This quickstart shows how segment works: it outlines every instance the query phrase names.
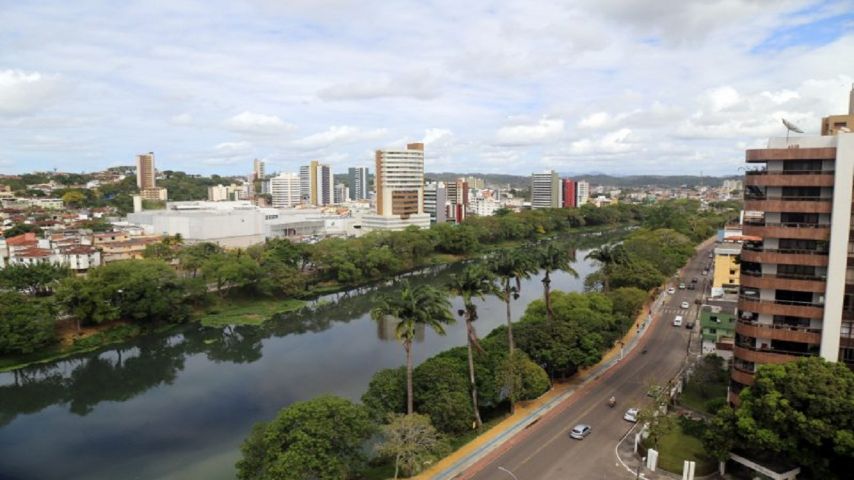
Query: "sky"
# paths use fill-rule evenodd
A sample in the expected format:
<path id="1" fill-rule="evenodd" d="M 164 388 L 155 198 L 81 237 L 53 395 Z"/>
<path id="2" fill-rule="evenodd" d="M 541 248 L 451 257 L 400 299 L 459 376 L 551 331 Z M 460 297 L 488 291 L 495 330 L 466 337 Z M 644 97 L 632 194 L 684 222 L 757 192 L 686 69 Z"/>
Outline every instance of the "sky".
<path id="1" fill-rule="evenodd" d="M 821 117 L 846 113 L 854 76 L 854 3 L 850 0 L 563 0 L 243 0 L 158 0 L 136 1 L 0 0 L 0 173 L 12 174 L 38 171 L 91 172 L 134 163 L 137 153 L 155 152 L 156 168 L 205 175 L 247 175 L 255 158 L 265 160 L 267 172 L 294 172 L 314 159 L 331 165 L 334 173 L 346 173 L 347 167 L 372 166 L 375 149 L 403 149 L 408 142 L 425 142 L 427 172 L 529 174 L 549 169 L 574 173 L 737 176 L 744 164 L 744 149 L 765 147 L 768 137 L 785 136 L 784 117 L 811 135 L 819 134 Z"/>

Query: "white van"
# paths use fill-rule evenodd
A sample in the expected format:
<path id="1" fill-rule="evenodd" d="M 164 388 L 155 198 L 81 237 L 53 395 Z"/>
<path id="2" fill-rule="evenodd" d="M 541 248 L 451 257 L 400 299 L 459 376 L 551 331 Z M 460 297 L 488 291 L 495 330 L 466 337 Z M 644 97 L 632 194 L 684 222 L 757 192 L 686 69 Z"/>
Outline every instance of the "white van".
<path id="1" fill-rule="evenodd" d="M 676 327 L 682 326 L 683 317 L 680 315 L 676 315 L 673 321 L 673 326 L 678 326 Z"/>

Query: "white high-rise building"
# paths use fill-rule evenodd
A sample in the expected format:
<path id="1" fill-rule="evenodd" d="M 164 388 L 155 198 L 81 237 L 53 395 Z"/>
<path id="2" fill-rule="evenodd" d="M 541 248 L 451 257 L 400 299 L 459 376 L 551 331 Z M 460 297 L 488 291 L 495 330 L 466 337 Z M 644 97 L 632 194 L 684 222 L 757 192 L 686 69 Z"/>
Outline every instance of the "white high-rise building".
<path id="1" fill-rule="evenodd" d="M 430 215 L 424 212 L 424 143 L 407 144 L 407 150 L 376 150 L 376 170 L 377 214 L 363 216 L 363 228 L 370 230 L 401 230 L 413 224 L 422 228 L 430 228 Z"/>
<path id="2" fill-rule="evenodd" d="M 590 195 L 590 188 L 589 183 L 584 180 L 579 180 L 576 185 L 577 206 L 580 207 L 587 203 L 589 199 Z"/>
<path id="3" fill-rule="evenodd" d="M 323 206 L 333 204 L 333 176 L 331 166 L 317 162 L 319 161 L 311 161 L 310 165 L 300 167 L 301 191 L 301 195 L 302 203 L 318 206 Z"/>
<path id="4" fill-rule="evenodd" d="M 299 174 L 293 173 L 282 173 L 277 176 L 270 179 L 270 185 L 272 197 L 272 206 L 275 208 L 284 208 L 293 207 L 301 203 L 301 179 Z"/>
<path id="5" fill-rule="evenodd" d="M 536 173 L 532 174 L 532 188 L 531 207 L 535 209 L 540 208 L 559 208 L 561 195 L 560 188 L 560 180 L 557 172 L 551 170 L 547 170 L 542 173 Z"/>

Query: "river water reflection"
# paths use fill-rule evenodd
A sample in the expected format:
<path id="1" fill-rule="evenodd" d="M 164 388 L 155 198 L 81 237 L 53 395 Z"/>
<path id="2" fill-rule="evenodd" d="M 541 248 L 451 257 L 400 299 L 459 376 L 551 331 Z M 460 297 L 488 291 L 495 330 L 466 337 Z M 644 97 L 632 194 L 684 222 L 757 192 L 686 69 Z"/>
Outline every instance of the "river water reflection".
<path id="1" fill-rule="evenodd" d="M 376 288 L 325 297 L 314 312 L 275 319 L 260 327 L 231 327 L 216 329 L 194 325 L 177 334 L 149 337 L 101 352 L 0 374 L 0 480 L 52 480 L 183 479 L 234 480 L 234 463 L 240 457 L 239 446 L 255 422 L 271 420 L 280 409 L 294 402 L 330 393 L 358 400 L 376 370 L 401 366 L 405 358 L 403 349 L 393 338 L 382 340 L 384 330 L 369 318 L 370 299 Z M 429 331 L 413 349 L 413 361 L 417 364 L 440 351 L 465 344 L 464 324 L 456 323 L 442 338 Z M 504 303 L 494 297 L 479 304 L 479 319 L 475 325 L 481 337 L 505 322 Z M 581 274 L 578 280 L 562 272 L 553 273 L 552 289 L 568 291 L 581 290 L 583 277 L 592 269 L 583 259 L 586 252 L 579 251 L 573 267 Z M 524 281 L 520 299 L 513 304 L 514 320 L 521 316 L 527 303 L 542 296 L 541 276 Z M 457 265 L 413 277 L 413 281 L 441 285 L 462 266 Z M 460 299 L 452 299 L 454 312 L 461 307 Z"/>

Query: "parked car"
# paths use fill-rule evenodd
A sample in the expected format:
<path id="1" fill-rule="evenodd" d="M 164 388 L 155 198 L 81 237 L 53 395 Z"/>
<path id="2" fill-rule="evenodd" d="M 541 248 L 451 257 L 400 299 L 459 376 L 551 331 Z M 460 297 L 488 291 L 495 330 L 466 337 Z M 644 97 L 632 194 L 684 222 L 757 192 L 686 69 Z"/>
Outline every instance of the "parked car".
<path id="1" fill-rule="evenodd" d="M 592 432 L 592 428 L 590 425 L 584 424 L 578 424 L 570 431 L 570 437 L 576 439 L 581 440 Z"/>
<path id="2" fill-rule="evenodd" d="M 687 287 L 688 290 L 693 290 L 695 289 L 695 285 L 692 283 L 690 284 L 688 284 Z"/>
<path id="3" fill-rule="evenodd" d="M 675 294 L 675 288 L 671 287 L 672 288 L 668 288 L 667 293 L 673 295 L 671 294 Z"/>
<path id="4" fill-rule="evenodd" d="M 708 275 L 708 270 L 703 270 L 702 273 L 703 276 Z"/>
<path id="5" fill-rule="evenodd" d="M 687 323 L 686 321 L 685 328 L 688 329 L 693 329 L 695 325 L 696 324 L 692 321 L 688 321 Z"/>
<path id="6" fill-rule="evenodd" d="M 680 283 L 678 288 L 680 289 L 684 289 L 686 288 L 686 284 L 684 283 Z"/>
<path id="7" fill-rule="evenodd" d="M 682 326 L 683 318 L 681 315 L 677 315 L 676 317 L 675 315 L 673 322 L 673 326 L 678 326 L 676 327 Z"/>
<path id="8" fill-rule="evenodd" d="M 689 309 L 690 307 L 689 303 L 687 301 L 683 301 L 681 304 L 681 308 L 684 309 Z"/>
<path id="9" fill-rule="evenodd" d="M 656 385 L 652 385 L 648 390 L 646 394 L 647 396 L 651 397 L 655 397 L 659 396 L 662 392 L 663 391 L 663 387 Z"/>
<path id="10" fill-rule="evenodd" d="M 624 415 L 624 419 L 630 422 L 635 423 L 638 421 L 637 416 L 639 412 L 639 409 L 635 408 L 629 408 Z"/>
<path id="11" fill-rule="evenodd" d="M 691 280 L 691 283 L 696 283 L 698 282 L 698 278 L 697 277 L 693 277 Z"/>

